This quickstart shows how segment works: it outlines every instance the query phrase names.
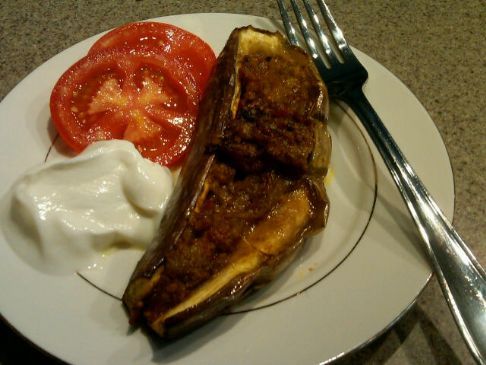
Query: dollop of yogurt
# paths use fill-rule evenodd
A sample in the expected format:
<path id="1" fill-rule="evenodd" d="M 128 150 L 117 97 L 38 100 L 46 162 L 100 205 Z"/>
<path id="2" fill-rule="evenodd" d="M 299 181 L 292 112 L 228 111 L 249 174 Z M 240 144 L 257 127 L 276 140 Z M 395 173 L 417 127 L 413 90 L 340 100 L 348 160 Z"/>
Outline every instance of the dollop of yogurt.
<path id="1" fill-rule="evenodd" d="M 167 201 L 173 189 L 173 178 L 169 169 L 143 158 L 131 142 L 119 140 L 112 140 L 93 143 L 77 156 L 66 160 L 48 162 L 30 170 L 20 177 L 9 192 L 7 218 L 4 222 L 4 229 L 9 243 L 19 256 L 34 267 L 45 272 L 57 274 L 70 273 L 85 269 L 101 254 L 116 248 L 146 247 L 151 241 L 158 227 Z"/>

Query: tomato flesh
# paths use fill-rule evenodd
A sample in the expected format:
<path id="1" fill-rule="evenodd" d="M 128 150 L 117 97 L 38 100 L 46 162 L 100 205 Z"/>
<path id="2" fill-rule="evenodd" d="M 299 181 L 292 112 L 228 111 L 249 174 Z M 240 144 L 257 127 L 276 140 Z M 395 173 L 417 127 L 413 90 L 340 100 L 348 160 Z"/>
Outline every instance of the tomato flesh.
<path id="1" fill-rule="evenodd" d="M 197 104 L 200 94 L 191 75 L 177 62 L 168 60 L 165 56 L 144 50 L 127 52 L 122 50 L 113 49 L 86 56 L 66 71 L 53 89 L 50 102 L 52 120 L 64 141 L 76 151 L 80 151 L 93 141 L 109 139 L 125 139 L 133 142 L 143 156 L 164 165 L 172 166 L 178 163 L 187 150 L 192 133 L 197 112 Z"/>
<path id="2" fill-rule="evenodd" d="M 141 47 L 153 49 L 171 59 L 175 59 L 179 62 L 190 72 L 199 88 L 204 89 L 214 66 L 216 58 L 214 53 L 209 45 L 193 34 L 175 26 L 169 24 L 156 22 L 138 22 L 126 24 L 109 32 L 100 38 L 89 50 L 89 54 L 93 54 L 105 49 L 122 48 L 135 49 Z"/>

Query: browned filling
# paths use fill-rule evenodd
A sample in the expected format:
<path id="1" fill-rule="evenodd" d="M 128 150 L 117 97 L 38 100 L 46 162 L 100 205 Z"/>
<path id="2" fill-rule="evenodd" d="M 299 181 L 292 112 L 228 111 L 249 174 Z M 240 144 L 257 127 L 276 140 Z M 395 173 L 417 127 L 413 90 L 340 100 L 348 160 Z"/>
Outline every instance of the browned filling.
<path id="1" fill-rule="evenodd" d="M 238 242 L 254 225 L 266 216 L 284 194 L 292 190 L 307 170 L 315 139 L 306 101 L 316 99 L 312 94 L 320 92 L 310 80 L 314 80 L 313 76 L 303 74 L 309 72 L 304 59 L 256 54 L 243 58 L 239 75 L 241 86 L 240 104 L 235 119 L 227 122 L 221 145 L 216 146 L 216 158 L 209 171 L 204 188 L 196 207 L 192 211 L 187 225 L 178 241 L 167 250 L 160 280 L 145 302 L 145 315 L 149 321 L 153 321 L 163 312 L 186 299 L 196 288 L 223 268 L 228 262 L 228 258 L 235 250 Z"/>
<path id="2" fill-rule="evenodd" d="M 314 146 L 314 132 L 309 119 L 309 100 L 315 100 L 320 91 L 315 82 L 315 77 L 310 73 L 307 61 L 303 55 L 297 54 L 290 57 L 257 54 L 243 57 L 240 69 L 241 96 L 237 114 L 235 119 L 227 123 L 221 148 L 237 167 L 245 172 L 257 172 L 271 168 L 282 168 L 285 173 L 295 173 L 299 174 L 306 172 L 310 155 Z"/>

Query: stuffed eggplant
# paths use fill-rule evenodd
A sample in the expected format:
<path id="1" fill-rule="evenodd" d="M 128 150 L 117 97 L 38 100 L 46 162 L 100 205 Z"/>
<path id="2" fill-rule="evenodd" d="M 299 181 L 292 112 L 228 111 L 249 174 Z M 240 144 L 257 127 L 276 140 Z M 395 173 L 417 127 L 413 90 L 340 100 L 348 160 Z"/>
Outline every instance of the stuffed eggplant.
<path id="1" fill-rule="evenodd" d="M 299 48 L 290 45 L 280 33 L 273 33 L 249 27 L 233 30 L 221 54 L 201 104 L 197 130 L 191 151 L 180 175 L 155 239 L 137 265 L 122 299 L 132 324 L 145 323 L 163 338 L 174 338 L 206 322 L 243 297 L 248 291 L 264 284 L 289 263 L 306 237 L 325 227 L 329 206 L 324 184 L 331 152 L 331 140 L 327 130 L 328 94 L 310 58 Z"/>

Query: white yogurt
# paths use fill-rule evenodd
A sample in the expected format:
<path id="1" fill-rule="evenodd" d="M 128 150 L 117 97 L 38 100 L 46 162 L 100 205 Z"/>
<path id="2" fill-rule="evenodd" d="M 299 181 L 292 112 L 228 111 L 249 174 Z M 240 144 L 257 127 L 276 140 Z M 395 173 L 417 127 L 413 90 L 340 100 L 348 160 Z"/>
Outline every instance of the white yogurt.
<path id="1" fill-rule="evenodd" d="M 151 241 L 159 225 L 165 205 L 173 189 L 173 180 L 170 170 L 143 158 L 130 142 L 118 140 L 95 142 L 77 156 L 66 160 L 49 162 L 28 171 L 13 185 L 8 198 L 7 216 L 3 223 L 8 242 L 21 258 L 36 268 L 45 272 L 58 274 L 75 272 L 86 269 L 102 254 L 119 248 L 136 247 L 145 248 Z"/>

